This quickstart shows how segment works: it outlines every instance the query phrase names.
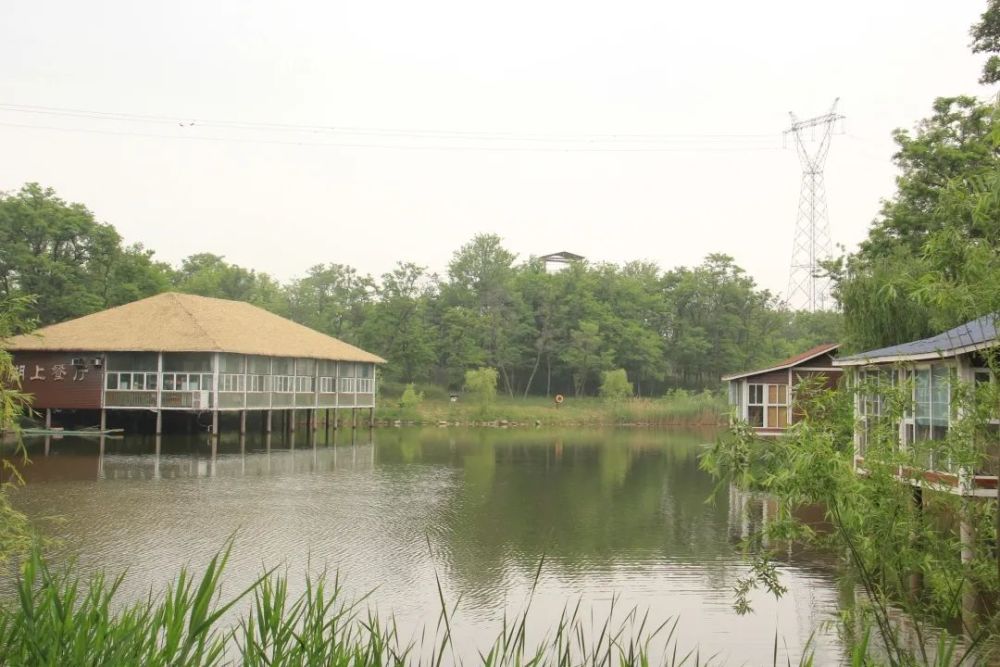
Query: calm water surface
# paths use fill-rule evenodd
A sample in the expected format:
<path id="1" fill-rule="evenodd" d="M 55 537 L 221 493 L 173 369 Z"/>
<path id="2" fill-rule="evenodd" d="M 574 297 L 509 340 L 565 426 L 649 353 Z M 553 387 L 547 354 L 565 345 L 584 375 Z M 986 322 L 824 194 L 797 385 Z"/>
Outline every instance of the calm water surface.
<path id="1" fill-rule="evenodd" d="M 128 569 L 124 595 L 140 596 L 167 580 L 185 563 L 201 567 L 234 532 L 237 537 L 225 587 L 232 593 L 252 582 L 265 566 L 284 566 L 293 585 L 301 585 L 304 571 L 337 570 L 350 597 L 374 591 L 367 601 L 383 615 L 393 614 L 406 637 L 433 627 L 440 607 L 435 580 L 439 576 L 448 604 L 459 603 L 454 623 L 458 650 L 471 658 L 497 636 L 504 614 L 522 609 L 541 558 L 545 558 L 532 606 L 532 627 L 550 629 L 566 604 L 575 604 L 603 619 L 614 598 L 618 609 L 640 608 L 658 622 L 677 616 L 681 650 L 694 648 L 732 664 L 771 664 L 776 632 L 781 653 L 795 661 L 812 633 L 819 665 L 841 660 L 837 636 L 817 629 L 836 614 L 841 602 L 832 571 L 820 564 L 789 555 L 780 569 L 788 592 L 779 602 L 762 593 L 754 597 L 755 614 L 741 617 L 732 612 L 733 586 L 744 571 L 738 542 L 768 512 L 762 501 L 724 490 L 713 492 L 714 482 L 697 467 L 700 446 L 716 437 L 711 431 L 381 429 L 338 432 L 334 443 L 321 433 L 313 440 L 301 432 L 291 443 L 280 436 L 225 436 L 215 448 L 206 436 L 127 437 L 107 440 L 72 438 L 30 441 L 26 487 L 15 492 L 15 503 L 34 518 L 59 517 L 44 528 L 62 540 L 60 559 L 75 558 L 82 571 Z"/>

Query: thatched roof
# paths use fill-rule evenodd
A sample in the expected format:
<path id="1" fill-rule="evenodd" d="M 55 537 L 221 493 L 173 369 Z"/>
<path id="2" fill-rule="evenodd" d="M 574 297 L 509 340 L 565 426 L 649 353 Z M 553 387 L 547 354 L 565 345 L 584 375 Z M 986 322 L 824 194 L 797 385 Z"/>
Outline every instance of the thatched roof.
<path id="1" fill-rule="evenodd" d="M 10 351 L 78 351 L 111 352 L 141 351 L 154 352 L 213 352 L 365 362 L 385 363 L 384 359 L 336 339 L 247 303 L 176 293 L 164 293 L 121 306 L 39 329 L 36 333 L 12 337 L 1 344 Z"/>

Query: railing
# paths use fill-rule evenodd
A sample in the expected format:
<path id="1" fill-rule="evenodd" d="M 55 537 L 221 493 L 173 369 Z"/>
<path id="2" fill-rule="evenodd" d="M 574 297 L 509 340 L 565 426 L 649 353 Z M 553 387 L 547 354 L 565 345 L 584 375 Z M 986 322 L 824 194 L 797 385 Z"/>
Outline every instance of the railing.
<path id="1" fill-rule="evenodd" d="M 150 407 L 155 408 L 157 404 L 156 391 L 145 391 L 127 390 L 123 391 L 113 390 L 107 390 L 105 394 L 104 402 L 106 407 L 140 407 L 145 408 Z"/>

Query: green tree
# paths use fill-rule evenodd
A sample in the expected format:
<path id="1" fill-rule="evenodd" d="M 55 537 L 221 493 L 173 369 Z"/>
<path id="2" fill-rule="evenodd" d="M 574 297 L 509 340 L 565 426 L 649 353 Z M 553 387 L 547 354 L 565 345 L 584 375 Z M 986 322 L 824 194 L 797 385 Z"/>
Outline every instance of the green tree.
<path id="1" fill-rule="evenodd" d="M 284 299 L 280 285 L 267 274 L 248 269 L 226 262 L 224 257 L 210 253 L 199 253 L 185 258 L 175 276 L 175 285 L 180 291 L 203 296 L 247 302 L 277 312 L 283 312 Z"/>
<path id="2" fill-rule="evenodd" d="M 835 282 L 834 293 L 844 309 L 847 340 L 854 348 L 872 348 L 928 336 L 984 313 L 997 304 L 983 293 L 996 283 L 990 265 L 1000 246 L 1000 154 L 996 108 L 969 97 L 937 99 L 932 116 L 919 124 L 915 135 L 900 130 L 895 134 L 899 149 L 895 160 L 900 169 L 896 196 L 887 202 L 858 251 L 829 265 Z M 945 292 L 965 294 L 965 298 L 949 298 Z"/>
<path id="3" fill-rule="evenodd" d="M 354 343 L 360 342 L 362 328 L 369 315 L 375 296 L 375 283 L 369 275 L 360 275 L 353 267 L 337 264 L 311 266 L 304 278 L 293 281 L 286 286 L 284 291 L 288 306 L 288 316 L 295 321 L 343 340 Z"/>
<path id="4" fill-rule="evenodd" d="M 626 369 L 615 369 L 602 372 L 602 380 L 599 392 L 602 397 L 608 400 L 619 401 L 632 396 L 633 392 L 632 384 L 629 381 Z"/>
<path id="5" fill-rule="evenodd" d="M 38 323 L 44 325 L 76 317 L 163 291 L 169 284 L 169 271 L 167 267 L 152 260 L 152 253 L 137 245 L 123 247 L 121 238 L 112 226 L 96 222 L 92 213 L 82 204 L 68 203 L 59 198 L 52 189 L 43 188 L 36 183 L 27 183 L 16 193 L 0 195 L 0 297 L 33 296 Z"/>
<path id="6" fill-rule="evenodd" d="M 974 53 L 984 53 L 989 54 L 979 83 L 990 84 L 1000 82 L 1000 39 L 1000 0 L 988 0 L 986 10 L 982 15 L 980 21 L 972 27 L 971 34 L 973 38 L 972 49 Z"/>
<path id="7" fill-rule="evenodd" d="M 583 395 L 588 381 L 597 373 L 609 368 L 613 362 L 614 351 L 606 348 L 597 323 L 593 322 L 581 322 L 578 329 L 571 332 L 569 344 L 562 354 L 563 360 L 572 371 L 574 395 L 579 397 Z"/>
<path id="8" fill-rule="evenodd" d="M 497 387 L 498 373 L 495 368 L 483 367 L 478 369 L 465 371 L 465 390 L 474 397 L 480 408 L 480 412 L 485 415 L 494 402 L 497 394 Z"/>
<path id="9" fill-rule="evenodd" d="M 20 418 L 30 411 L 31 396 L 23 392 L 21 386 L 21 376 L 4 344 L 9 337 L 30 331 L 34 326 L 28 311 L 33 306 L 31 297 L 18 296 L 0 298 L 0 433 L 13 433 L 17 441 L 14 454 L 24 462 L 28 459 L 20 439 Z M 30 545 L 32 532 L 27 517 L 11 505 L 8 494 L 11 489 L 22 481 L 15 462 L 5 455 L 0 458 L 0 484 L 0 564 L 4 562 L 13 555 L 25 552 Z"/>
<path id="10" fill-rule="evenodd" d="M 470 333 L 478 337 L 479 346 L 483 351 L 486 363 L 498 370 L 506 392 L 513 396 L 516 383 L 516 369 L 527 354 L 521 342 L 525 335 L 526 308 L 512 288 L 515 273 L 513 265 L 517 255 L 505 249 L 499 236 L 492 234 L 479 234 L 455 253 L 448 267 L 449 281 L 442 291 L 447 304 L 473 309 L 482 325 Z"/>
<path id="11" fill-rule="evenodd" d="M 363 339 L 366 344 L 392 362 L 386 369 L 387 375 L 393 379 L 409 382 L 427 379 L 434 359 L 433 333 L 428 323 L 427 312 L 427 301 L 433 297 L 433 286 L 429 281 L 424 268 L 411 263 L 399 263 L 394 270 L 383 275 L 376 289 L 377 300 L 372 307 L 363 328 Z"/>

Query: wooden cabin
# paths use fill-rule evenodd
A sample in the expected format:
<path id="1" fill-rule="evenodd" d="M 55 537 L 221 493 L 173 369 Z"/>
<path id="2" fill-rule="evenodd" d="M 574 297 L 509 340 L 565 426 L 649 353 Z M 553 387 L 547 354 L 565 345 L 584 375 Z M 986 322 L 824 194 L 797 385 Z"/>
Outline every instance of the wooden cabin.
<path id="1" fill-rule="evenodd" d="M 778 436 L 796 421 L 797 415 L 793 408 L 795 387 L 805 380 L 818 382 L 827 387 L 836 387 L 843 372 L 832 363 L 840 344 L 827 342 L 766 368 L 724 376 L 722 380 L 729 383 L 729 403 L 733 407 L 736 417 L 745 421 L 761 436 Z"/>
<path id="2" fill-rule="evenodd" d="M 870 388 L 882 385 L 903 387 L 911 393 L 912 402 L 899 421 L 899 442 L 902 447 L 917 447 L 926 454 L 922 470 L 900 471 L 903 477 L 960 495 L 995 497 L 997 493 L 997 478 L 995 468 L 998 442 L 992 444 L 993 470 L 971 470 L 957 467 L 946 457 L 935 452 L 934 442 L 944 440 L 960 415 L 958 407 L 952 405 L 959 382 L 974 387 L 983 383 L 994 383 L 996 379 L 987 364 L 986 354 L 999 345 L 995 316 L 989 315 L 966 323 L 933 337 L 868 351 L 834 360 L 835 365 L 848 370 L 853 385 L 870 387 L 867 393 L 858 392 L 855 397 L 855 427 L 854 442 L 856 466 L 862 469 L 870 432 L 885 407 L 884 395 Z M 1000 421 L 995 413 L 987 426 L 990 431 L 1000 434 Z"/>
<path id="3" fill-rule="evenodd" d="M 156 415 L 156 432 L 160 434 L 164 412 L 211 413 L 213 430 L 217 434 L 219 412 L 241 412 L 241 429 L 245 429 L 246 411 L 265 411 L 268 431 L 273 410 L 309 410 L 312 425 L 317 409 L 375 408 L 375 366 L 385 362 L 382 358 L 247 303 L 176 293 L 165 293 L 41 329 L 34 333 L 13 337 L 3 342 L 21 375 L 22 390 L 33 396 L 33 409 L 46 411 L 48 425 L 53 410 L 100 410 L 100 424 L 103 429 L 107 411 L 153 411 Z"/>

